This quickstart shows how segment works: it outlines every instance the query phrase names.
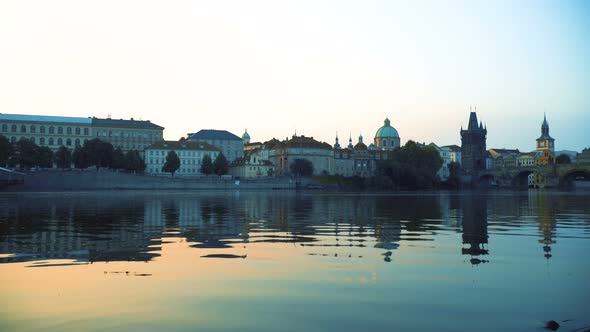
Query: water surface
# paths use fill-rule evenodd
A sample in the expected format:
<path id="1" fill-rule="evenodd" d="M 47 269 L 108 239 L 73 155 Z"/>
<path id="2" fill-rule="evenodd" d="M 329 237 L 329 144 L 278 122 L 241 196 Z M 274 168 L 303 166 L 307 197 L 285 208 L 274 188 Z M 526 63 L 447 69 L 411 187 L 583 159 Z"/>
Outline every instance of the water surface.
<path id="1" fill-rule="evenodd" d="M 412 331 L 542 331 L 545 320 L 557 320 L 567 332 L 590 326 L 590 260 L 590 196 L 584 193 L 534 192 L 363 194 L 269 192 L 121 192 L 0 194 L 0 330 L 77 331 L 81 330 L 260 331 L 360 331 L 387 330 Z"/>

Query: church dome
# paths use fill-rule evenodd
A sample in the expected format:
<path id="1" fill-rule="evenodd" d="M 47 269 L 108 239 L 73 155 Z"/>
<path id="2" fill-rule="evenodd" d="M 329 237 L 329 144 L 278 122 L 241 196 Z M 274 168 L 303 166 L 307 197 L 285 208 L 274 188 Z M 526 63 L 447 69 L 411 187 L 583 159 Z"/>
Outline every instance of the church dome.
<path id="1" fill-rule="evenodd" d="M 378 129 L 375 135 L 375 139 L 380 138 L 399 138 L 399 135 L 396 129 L 390 125 L 390 121 L 387 117 L 384 122 L 384 126 Z"/>
<path id="2" fill-rule="evenodd" d="M 246 129 L 244 133 L 242 136 L 242 140 L 248 140 L 250 139 L 250 135 L 248 133 Z"/>

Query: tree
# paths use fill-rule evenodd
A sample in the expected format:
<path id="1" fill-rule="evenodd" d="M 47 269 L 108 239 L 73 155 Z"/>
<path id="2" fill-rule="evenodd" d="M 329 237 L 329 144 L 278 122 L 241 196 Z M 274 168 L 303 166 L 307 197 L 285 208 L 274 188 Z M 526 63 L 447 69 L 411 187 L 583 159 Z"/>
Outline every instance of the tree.
<path id="1" fill-rule="evenodd" d="M 35 158 L 35 164 L 40 167 L 47 168 L 52 168 L 53 166 L 53 153 L 51 149 L 45 146 L 41 147 L 36 148 Z"/>
<path id="2" fill-rule="evenodd" d="M 144 171 L 146 166 L 144 161 L 139 154 L 140 153 L 136 150 L 129 150 L 125 156 L 124 164 L 126 170 L 134 172 L 142 172 Z"/>
<path id="3" fill-rule="evenodd" d="M 101 167 L 109 167 L 112 165 L 114 149 L 111 143 L 102 141 L 96 138 L 91 140 L 84 143 L 83 149 L 85 150 L 88 161 L 89 166 L 93 165 L 96 166 L 97 170 Z"/>
<path id="4" fill-rule="evenodd" d="M 25 138 L 21 138 L 16 144 L 17 156 L 17 162 L 21 168 L 29 168 L 35 166 L 36 162 L 35 157 L 37 152 L 38 146 L 30 140 Z"/>
<path id="5" fill-rule="evenodd" d="M 69 149 L 64 146 L 61 146 L 55 154 L 55 162 L 58 168 L 67 168 L 71 167 L 72 159 L 72 155 Z"/>
<path id="6" fill-rule="evenodd" d="M 216 174 L 220 176 L 228 173 L 228 170 L 229 164 L 225 156 L 220 152 L 217 156 L 213 164 L 213 166 L 215 174 Z"/>
<path id="7" fill-rule="evenodd" d="M 451 189 L 455 189 L 459 188 L 460 184 L 460 171 L 461 167 L 459 163 L 457 162 L 452 162 L 448 164 L 449 173 L 449 177 L 447 180 L 447 184 Z"/>
<path id="8" fill-rule="evenodd" d="M 72 160 L 76 168 L 82 169 L 86 168 L 90 166 L 89 158 L 87 155 L 87 150 L 79 146 L 77 146 L 72 154 Z"/>
<path id="9" fill-rule="evenodd" d="M 172 150 L 173 151 L 169 151 L 166 157 L 166 161 L 162 168 L 163 173 L 164 172 L 168 172 L 172 174 L 173 177 L 175 173 L 180 167 L 180 160 L 177 154 Z"/>
<path id="10" fill-rule="evenodd" d="M 205 155 L 202 161 L 200 170 L 202 174 L 209 175 L 213 173 L 214 171 L 214 167 L 210 156 L 208 155 L 209 154 Z"/>
<path id="11" fill-rule="evenodd" d="M 306 159 L 300 159 L 298 158 L 293 161 L 290 165 L 290 169 L 291 173 L 301 176 L 310 176 L 314 173 L 314 168 L 312 162 Z"/>
<path id="12" fill-rule="evenodd" d="M 5 166 L 7 165 L 8 161 L 11 156 L 13 152 L 13 148 L 8 138 L 0 134 L 0 166 L 4 167 Z"/>
<path id="13" fill-rule="evenodd" d="M 557 156 L 556 161 L 557 164 L 570 164 L 571 162 L 571 160 L 569 156 L 565 154 L 559 154 L 561 155 Z"/>
<path id="14" fill-rule="evenodd" d="M 112 159 L 112 163 L 111 167 L 114 169 L 123 169 L 127 168 L 126 161 L 126 156 L 121 149 L 122 148 L 118 148 L 114 150 Z"/>

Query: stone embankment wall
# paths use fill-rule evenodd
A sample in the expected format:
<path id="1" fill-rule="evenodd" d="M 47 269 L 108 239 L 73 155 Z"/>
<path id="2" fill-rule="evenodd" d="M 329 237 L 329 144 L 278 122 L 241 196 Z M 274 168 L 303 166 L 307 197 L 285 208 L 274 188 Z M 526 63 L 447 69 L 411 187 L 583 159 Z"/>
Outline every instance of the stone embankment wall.
<path id="1" fill-rule="evenodd" d="M 235 184 L 234 180 L 223 180 L 216 176 L 198 179 L 192 179 L 161 177 L 156 177 L 142 174 L 120 173 L 108 170 L 64 171 L 48 171 L 26 172 L 24 184 L 5 186 L 2 191 L 69 191 L 100 190 L 133 189 L 138 190 L 203 189 L 295 189 L 295 183 L 287 178 L 275 179 L 247 180 L 241 180 L 239 185 Z"/>

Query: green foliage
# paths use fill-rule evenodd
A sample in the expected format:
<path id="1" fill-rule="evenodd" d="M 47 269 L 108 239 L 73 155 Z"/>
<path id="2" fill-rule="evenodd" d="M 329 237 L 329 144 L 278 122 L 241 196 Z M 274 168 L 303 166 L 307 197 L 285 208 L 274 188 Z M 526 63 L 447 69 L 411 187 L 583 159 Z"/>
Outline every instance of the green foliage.
<path id="1" fill-rule="evenodd" d="M 146 166 L 144 161 L 137 150 L 131 150 L 129 151 L 128 151 L 124 158 L 124 168 L 129 171 L 136 172 L 142 172 L 144 171 Z M 173 173 L 177 170 L 173 170 L 175 171 L 171 173 Z"/>
<path id="2" fill-rule="evenodd" d="M 83 147 L 77 146 L 72 154 L 72 160 L 74 164 L 75 168 L 82 169 L 86 168 L 90 166 L 90 159 L 87 152 Z"/>
<path id="3" fill-rule="evenodd" d="M 300 176 L 310 176 L 312 175 L 314 170 L 313 165 L 310 160 L 304 159 L 300 159 L 298 158 L 293 161 L 290 165 L 290 172 L 293 174 Z"/>
<path id="4" fill-rule="evenodd" d="M 28 168 L 36 166 L 36 157 L 38 146 L 34 143 L 28 139 L 22 138 L 16 143 L 16 160 L 17 164 L 19 164 L 21 168 Z"/>
<path id="5" fill-rule="evenodd" d="M 58 168 L 68 168 L 71 166 L 72 160 L 72 155 L 69 149 L 68 150 L 65 146 L 61 146 L 55 154 L 54 158 L 56 164 Z"/>
<path id="6" fill-rule="evenodd" d="M 571 160 L 569 156 L 565 154 L 559 154 L 561 155 L 557 156 L 556 161 L 557 164 L 570 164 L 571 162 Z"/>
<path id="7" fill-rule="evenodd" d="M 5 166 L 6 166 L 10 157 L 12 156 L 13 152 L 13 148 L 8 138 L 0 134 L 0 166 L 4 167 Z"/>
<path id="8" fill-rule="evenodd" d="M 206 155 L 205 155 L 202 161 L 200 170 L 202 174 L 209 175 L 213 173 L 214 172 L 214 168 L 213 163 L 210 156 L 208 154 Z"/>
<path id="9" fill-rule="evenodd" d="M 118 148 L 113 151 L 112 163 L 111 166 L 114 169 L 126 169 L 127 164 L 126 163 L 126 156 L 121 149 L 122 148 Z"/>
<path id="10" fill-rule="evenodd" d="M 96 138 L 89 141 L 85 142 L 83 147 L 85 154 L 87 158 L 88 166 L 94 166 L 98 169 L 101 167 L 108 167 L 112 166 L 114 149 L 111 143 L 102 141 Z"/>
<path id="11" fill-rule="evenodd" d="M 168 153 L 166 157 L 166 161 L 162 168 L 163 173 L 164 172 L 168 172 L 172 174 L 174 177 L 174 173 L 179 169 L 180 165 L 180 160 L 177 154 L 173 150 Z"/>
<path id="12" fill-rule="evenodd" d="M 220 176 L 228 173 L 229 164 L 225 156 L 220 152 L 217 156 L 213 164 L 213 166 L 215 174 L 219 175 Z"/>
<path id="13" fill-rule="evenodd" d="M 40 167 L 47 168 L 52 168 L 53 166 L 53 153 L 51 149 L 45 146 L 41 147 L 38 147 L 36 151 L 35 158 L 35 164 Z"/>
<path id="14" fill-rule="evenodd" d="M 437 179 L 436 174 L 443 162 L 435 148 L 427 146 L 423 147 L 412 141 L 408 141 L 404 146 L 393 151 L 391 159 L 378 162 L 378 176 L 387 177 L 391 180 L 391 188 L 418 189 L 424 189 L 433 188 L 436 184 Z"/>

